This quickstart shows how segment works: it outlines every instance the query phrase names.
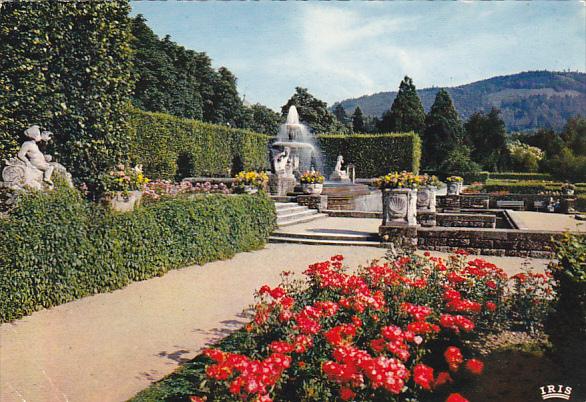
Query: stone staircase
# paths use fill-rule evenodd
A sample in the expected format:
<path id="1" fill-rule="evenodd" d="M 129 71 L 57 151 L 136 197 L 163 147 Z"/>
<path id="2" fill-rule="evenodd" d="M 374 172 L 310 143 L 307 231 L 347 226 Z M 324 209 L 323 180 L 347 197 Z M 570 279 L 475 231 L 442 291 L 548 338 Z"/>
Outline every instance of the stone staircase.
<path id="1" fill-rule="evenodd" d="M 317 210 L 308 208 L 308 207 L 299 205 L 294 202 L 275 202 L 277 217 L 277 226 L 280 227 L 288 226 L 311 221 L 327 217 L 327 215 L 319 213 Z"/>
<path id="2" fill-rule="evenodd" d="M 373 234 L 368 234 L 360 235 L 352 234 L 308 233 L 295 233 L 276 230 L 273 232 L 269 238 L 269 242 L 274 243 L 289 243 L 313 245 L 327 245 L 350 246 L 375 247 L 383 247 L 378 236 Z"/>

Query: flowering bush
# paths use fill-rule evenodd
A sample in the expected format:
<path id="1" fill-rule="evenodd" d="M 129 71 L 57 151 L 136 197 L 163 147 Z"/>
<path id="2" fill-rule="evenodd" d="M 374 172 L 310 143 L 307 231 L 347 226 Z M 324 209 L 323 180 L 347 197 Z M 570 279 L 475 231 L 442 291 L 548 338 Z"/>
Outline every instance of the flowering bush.
<path id="1" fill-rule="evenodd" d="M 305 273 L 307 281 L 294 280 L 289 273 L 284 273 L 282 283 L 274 288 L 264 284 L 256 294 L 255 314 L 235 350 L 207 349 L 204 354 L 206 358 L 205 378 L 200 379 L 199 394 L 191 397 L 192 401 L 217 400 L 352 400 L 357 401 L 423 399 L 431 392 L 446 391 L 464 377 L 483 373 L 483 365 L 466 341 L 498 328 L 507 318 L 507 275 L 499 268 L 481 259 L 466 260 L 466 252 L 460 252 L 446 259 L 431 257 L 404 256 L 385 263 L 376 261 L 352 274 L 343 267 L 343 257 L 338 255 L 327 261 L 311 265 Z M 461 395 L 453 392 L 447 401 L 466 401 Z"/>
<path id="2" fill-rule="evenodd" d="M 450 176 L 445 180 L 449 183 L 461 183 L 463 182 L 463 178 L 459 176 Z"/>
<path id="3" fill-rule="evenodd" d="M 301 183 L 310 184 L 319 184 L 323 183 L 325 179 L 323 175 L 321 175 L 321 173 L 317 171 L 306 171 L 301 175 L 300 180 Z"/>
<path id="4" fill-rule="evenodd" d="M 396 172 L 388 173 L 387 175 L 376 178 L 373 183 L 377 187 L 383 189 L 394 189 L 401 188 L 414 189 L 418 187 L 421 183 L 421 176 L 416 175 L 410 172 Z"/>
<path id="5" fill-rule="evenodd" d="M 145 186 L 150 180 L 142 173 L 142 165 L 138 165 L 133 168 L 122 164 L 116 165 L 116 170 L 111 171 L 101 176 L 101 180 L 103 184 L 105 193 L 120 192 L 127 193 L 133 191 L 140 191 L 144 190 Z"/>
<path id="6" fill-rule="evenodd" d="M 265 172 L 249 171 L 242 171 L 236 175 L 234 185 L 238 187 L 251 186 L 260 189 L 264 188 L 268 183 L 268 176 Z"/>
<path id="7" fill-rule="evenodd" d="M 183 195 L 196 194 L 208 194 L 213 193 L 228 194 L 231 192 L 226 185 L 222 183 L 218 184 L 212 184 L 209 182 L 192 184 L 190 181 L 183 181 L 179 183 L 175 183 L 165 180 L 156 180 L 147 183 L 144 193 L 144 197 L 151 200 L 158 200 L 167 197 L 175 197 Z"/>
<path id="8" fill-rule="evenodd" d="M 423 186 L 429 186 L 438 187 L 441 185 L 441 181 L 434 175 L 428 176 L 430 175 L 425 174 L 425 175 L 420 176 L 420 185 Z"/>

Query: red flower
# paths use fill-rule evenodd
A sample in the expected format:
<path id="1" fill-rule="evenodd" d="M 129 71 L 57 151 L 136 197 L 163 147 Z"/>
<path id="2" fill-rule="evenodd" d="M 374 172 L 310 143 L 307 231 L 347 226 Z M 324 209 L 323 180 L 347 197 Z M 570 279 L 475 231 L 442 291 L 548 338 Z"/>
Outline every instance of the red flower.
<path id="1" fill-rule="evenodd" d="M 413 372 L 413 378 L 414 382 L 421 386 L 423 388 L 427 390 L 431 390 L 434 382 L 433 368 L 430 367 L 424 364 L 419 364 L 414 367 Z"/>
<path id="2" fill-rule="evenodd" d="M 451 393 L 446 400 L 446 402 L 469 402 L 468 400 L 458 393 Z"/>
<path id="3" fill-rule="evenodd" d="M 270 291 L 270 296 L 275 299 L 278 299 L 284 296 L 286 293 L 284 289 L 280 287 L 277 287 Z"/>
<path id="4" fill-rule="evenodd" d="M 482 361 L 475 359 L 470 359 L 466 362 L 465 366 L 468 371 L 473 374 L 477 375 L 481 375 L 483 371 L 484 367 L 484 365 Z"/>
<path id="5" fill-rule="evenodd" d="M 496 305 L 495 303 L 488 301 L 490 302 L 486 302 L 485 306 L 486 308 L 489 312 L 493 312 L 495 311 L 497 306 Z"/>
<path id="6" fill-rule="evenodd" d="M 340 397 L 343 401 L 347 401 L 353 399 L 356 395 L 356 393 L 351 389 L 347 387 L 341 387 L 340 392 Z"/>
<path id="7" fill-rule="evenodd" d="M 196 396 L 191 396 L 189 397 L 191 402 L 204 402 L 205 400 L 203 398 Z"/>
<path id="8" fill-rule="evenodd" d="M 444 353 L 444 357 L 449 366 L 451 371 L 457 371 L 459 367 L 463 361 L 463 356 L 460 349 L 453 346 L 448 347 Z"/>
<path id="9" fill-rule="evenodd" d="M 444 371 L 439 373 L 435 381 L 435 386 L 441 386 L 448 383 L 452 383 L 454 381 L 453 380 L 449 373 Z"/>

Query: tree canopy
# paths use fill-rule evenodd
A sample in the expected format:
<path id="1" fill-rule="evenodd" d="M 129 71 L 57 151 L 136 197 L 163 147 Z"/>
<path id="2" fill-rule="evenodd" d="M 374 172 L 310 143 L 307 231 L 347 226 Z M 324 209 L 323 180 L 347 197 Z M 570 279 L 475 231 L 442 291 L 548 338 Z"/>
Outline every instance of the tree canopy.
<path id="1" fill-rule="evenodd" d="M 459 116 L 447 91 L 442 88 L 437 94 L 433 105 L 425 120 L 425 127 L 423 135 L 423 151 L 424 163 L 427 167 L 434 168 L 441 166 L 451 152 L 462 144 L 463 134 L 463 127 Z"/>
<path id="2" fill-rule="evenodd" d="M 484 169 L 491 171 L 497 171 L 505 167 L 507 152 L 507 136 L 505 124 L 500 115 L 500 111 L 493 107 L 489 113 L 477 112 L 473 114 L 465 124 L 465 142 L 472 147 L 472 158 L 477 162 L 481 164 Z"/>
<path id="3" fill-rule="evenodd" d="M 380 124 L 380 132 L 407 132 L 412 131 L 421 134 L 425 124 L 425 113 L 421 101 L 417 94 L 415 86 L 411 78 L 406 75 L 401 83 L 397 94 L 390 109 L 383 114 Z"/>
<path id="4" fill-rule="evenodd" d="M 290 106 L 295 105 L 301 121 L 308 125 L 315 133 L 328 133 L 344 131 L 344 127 L 327 108 L 327 103 L 316 98 L 308 92 L 307 88 L 296 87 L 295 92 L 285 105 L 282 106 L 282 116 L 286 116 L 289 110 Z"/>
<path id="5" fill-rule="evenodd" d="M 352 116 L 352 123 L 354 132 L 361 133 L 365 132 L 366 128 L 364 116 L 360 107 L 356 107 L 356 108 Z"/>

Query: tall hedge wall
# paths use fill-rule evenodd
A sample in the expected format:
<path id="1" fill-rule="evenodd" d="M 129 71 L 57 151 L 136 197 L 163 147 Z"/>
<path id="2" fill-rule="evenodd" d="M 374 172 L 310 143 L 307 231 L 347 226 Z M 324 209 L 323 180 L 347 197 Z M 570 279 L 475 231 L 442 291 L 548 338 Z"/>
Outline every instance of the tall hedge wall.
<path id="1" fill-rule="evenodd" d="M 84 200 L 73 190 L 61 190 L 46 194 L 28 195 L 8 217 L 0 218 L 0 322 L 16 319 L 39 309 L 57 305 L 95 293 L 111 291 L 123 287 L 133 281 L 143 280 L 189 264 L 200 264 L 213 260 L 229 258 L 238 252 L 256 249 L 263 245 L 274 225 L 275 217 L 273 202 L 263 195 L 211 195 L 190 199 L 177 199 L 160 202 L 143 207 L 131 213 L 115 214 Z"/>
<path id="2" fill-rule="evenodd" d="M 419 172 L 421 153 L 421 141 L 417 133 L 397 133 L 373 135 L 359 134 L 348 135 L 338 134 L 319 135 L 319 144 L 325 158 L 326 171 L 331 170 L 335 164 L 338 155 L 343 155 L 345 162 L 355 164 L 357 177 L 366 178 L 379 176 L 392 171 L 405 171 Z"/>
<path id="3" fill-rule="evenodd" d="M 131 134 L 131 157 L 134 162 L 143 164 L 147 176 L 154 178 L 175 179 L 191 176 L 229 176 L 243 169 L 269 169 L 268 152 L 268 136 L 245 130 L 231 128 L 227 126 L 209 124 L 194 120 L 176 117 L 161 113 L 151 113 L 132 108 L 130 112 Z"/>
<path id="4" fill-rule="evenodd" d="M 132 53 L 129 44 L 131 36 L 128 14 L 130 7 L 128 0 L 71 2 L 53 1 L 23 2 L 3 2 L 0 17 L 0 162 L 15 155 L 23 139 L 23 130 L 35 123 L 55 134 L 50 152 L 73 173 L 74 180 L 87 183 L 91 191 L 99 190 L 99 174 L 127 157 L 128 131 L 124 106 L 129 102 L 133 84 L 131 72 Z"/>

